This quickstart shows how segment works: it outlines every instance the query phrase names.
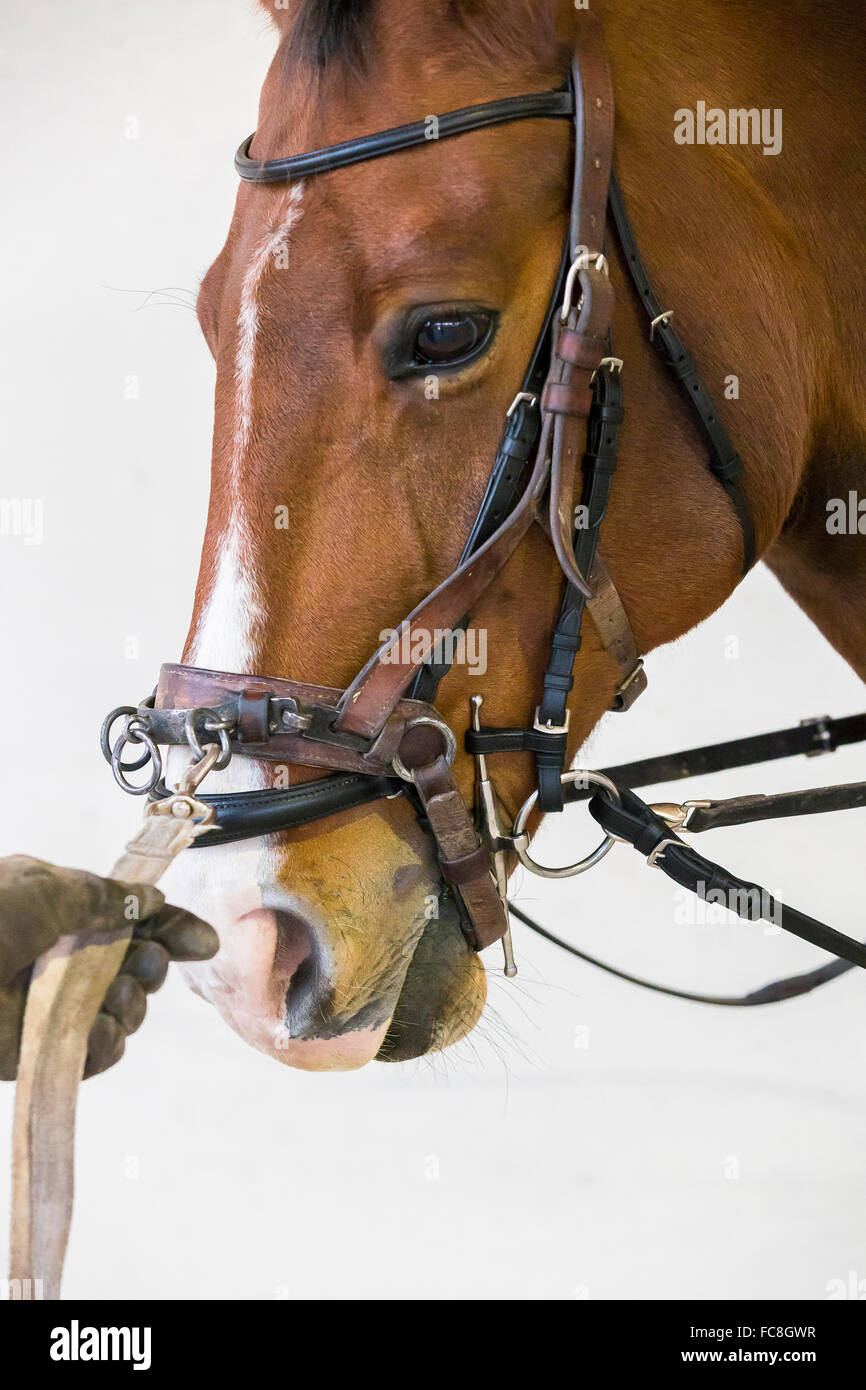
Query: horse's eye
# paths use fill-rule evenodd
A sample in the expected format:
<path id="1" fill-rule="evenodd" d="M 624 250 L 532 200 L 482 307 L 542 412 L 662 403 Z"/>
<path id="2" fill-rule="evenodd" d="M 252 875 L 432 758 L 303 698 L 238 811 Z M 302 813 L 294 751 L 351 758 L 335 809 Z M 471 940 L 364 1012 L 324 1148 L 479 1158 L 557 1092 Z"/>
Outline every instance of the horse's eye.
<path id="1" fill-rule="evenodd" d="M 422 321 L 417 331 L 414 344 L 414 365 L 451 366 L 459 364 L 480 352 L 489 340 L 493 325 L 492 316 L 482 311 L 476 311 L 469 313 L 440 314 Z"/>

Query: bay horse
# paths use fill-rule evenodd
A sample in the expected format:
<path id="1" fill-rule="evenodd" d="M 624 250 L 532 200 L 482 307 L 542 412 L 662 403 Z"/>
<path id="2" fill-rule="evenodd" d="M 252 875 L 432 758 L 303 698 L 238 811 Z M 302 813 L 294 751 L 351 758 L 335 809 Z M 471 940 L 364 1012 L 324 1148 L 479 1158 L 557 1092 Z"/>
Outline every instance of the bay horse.
<path id="1" fill-rule="evenodd" d="M 502 422 L 542 322 L 561 254 L 571 187 L 567 124 L 528 119 L 289 186 L 241 185 L 225 246 L 201 283 L 197 316 L 217 366 L 212 488 L 185 663 L 346 687 L 384 633 L 454 569 L 481 500 Z M 825 6 L 800 0 L 692 0 L 687 23 L 673 23 L 666 0 L 594 0 L 605 31 L 617 99 L 615 162 L 647 264 L 691 345 L 726 426 L 741 451 L 759 555 L 853 669 L 866 678 L 866 553 L 858 535 L 830 535 L 827 505 L 861 486 L 866 465 L 866 359 L 859 342 L 865 307 L 861 268 L 866 218 L 861 159 L 866 133 L 858 89 L 857 0 Z M 412 1057 L 450 1045 L 474 1028 L 486 1000 L 485 966 L 467 947 L 453 911 L 437 911 L 440 883 L 430 843 L 403 799 L 378 802 L 265 841 L 195 851 L 171 871 L 169 895 L 216 924 L 222 945 L 215 961 L 190 971 L 190 982 L 252 1046 L 294 1067 L 332 1070 Z M 316 148 L 439 112 L 562 84 L 574 42 L 575 8 L 570 0 L 268 0 L 279 43 L 263 87 L 253 154 L 260 160 Z M 741 534 L 724 494 L 706 469 L 698 431 L 651 349 L 620 258 L 611 252 L 615 351 L 625 362 L 628 415 L 601 548 L 643 652 L 682 636 L 724 603 L 741 578 Z M 456 664 L 437 702 L 454 731 L 466 729 L 470 695 L 482 694 L 491 724 L 523 724 L 544 668 L 562 577 L 547 538 L 530 532 L 472 618 L 487 639 L 487 670 Z M 589 623 L 571 698 L 570 757 L 611 704 L 617 672 Z M 782 144 L 687 142 L 685 112 L 755 108 L 785 114 Z M 523 754 L 503 762 L 498 791 L 512 814 L 533 787 L 532 757 Z M 286 770 L 239 759 L 221 776 L 227 790 L 279 784 Z M 438 346 L 474 334 L 484 339 L 462 366 L 437 365 Z M 433 365 L 424 374 L 404 369 L 421 332 Z M 471 795 L 472 766 L 461 750 L 455 772 L 463 793 Z"/>

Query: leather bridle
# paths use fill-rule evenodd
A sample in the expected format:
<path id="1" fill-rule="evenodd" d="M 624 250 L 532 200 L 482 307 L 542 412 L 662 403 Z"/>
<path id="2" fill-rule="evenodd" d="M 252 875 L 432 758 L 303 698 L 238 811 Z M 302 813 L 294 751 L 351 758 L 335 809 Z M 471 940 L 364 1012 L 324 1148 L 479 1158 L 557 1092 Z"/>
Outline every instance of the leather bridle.
<path id="1" fill-rule="evenodd" d="M 760 1003 L 802 992 L 856 964 L 866 968 L 866 947 L 787 907 L 700 857 L 679 838 L 713 802 L 653 809 L 632 790 L 652 782 L 652 765 L 566 773 L 569 696 L 586 610 L 619 673 L 613 708 L 627 710 L 647 684 L 626 611 L 598 551 L 598 536 L 613 485 L 622 408 L 622 363 L 612 349 L 613 296 L 604 250 L 608 212 L 655 344 L 690 402 L 705 440 L 710 470 L 725 490 L 742 530 L 744 575 L 757 558 L 753 525 L 742 481 L 742 464 L 698 375 L 696 364 L 652 290 L 612 167 L 614 108 L 612 86 L 600 25 L 593 15 L 578 11 L 575 56 L 567 88 L 484 103 L 297 156 L 268 160 L 251 157 L 252 136 L 240 146 L 234 161 L 240 177 L 253 185 L 291 182 L 502 124 L 527 119 L 571 119 L 574 131 L 574 172 L 568 233 L 556 285 L 523 381 L 508 413 L 484 497 L 457 567 L 373 654 L 346 691 L 286 680 L 165 665 L 150 700 L 113 711 L 103 725 L 102 748 L 121 786 L 130 793 L 165 798 L 160 745 L 189 746 L 195 762 L 189 786 L 236 755 L 319 768 L 329 774 L 290 788 L 198 797 L 214 811 L 216 825 L 195 843 L 207 847 L 294 828 L 390 796 L 407 795 L 435 842 L 444 891 L 455 895 L 469 945 L 478 951 L 503 938 L 507 973 L 513 974 L 506 889 L 508 856 L 552 877 L 582 872 L 620 840 L 634 844 L 677 882 L 701 894 L 709 886 L 729 894 L 735 910 L 752 919 L 779 912 L 782 926 L 843 958 L 834 965 L 737 1000 L 649 988 L 715 1003 Z M 549 533 L 565 582 L 543 686 L 532 724 L 520 730 L 483 727 L 476 696 L 466 746 L 477 762 L 474 816 L 465 804 L 451 772 L 457 741 L 434 705 L 439 683 L 450 667 L 447 644 L 433 645 L 433 633 L 459 633 L 534 522 Z M 532 808 L 551 813 L 591 794 L 590 811 L 606 833 L 599 851 L 566 870 L 544 870 L 531 859 L 525 825 Z M 509 833 L 503 826 L 486 759 L 500 753 L 529 751 L 535 756 L 539 784 Z M 669 776 L 692 775 L 694 755 L 681 754 Z M 575 954 L 582 954 L 512 908 L 516 916 Z M 585 522 L 575 531 L 575 498 L 579 491 Z M 144 784 L 130 784 L 129 773 L 148 768 Z M 850 739 L 866 737 L 866 716 Z M 137 759 L 123 761 L 129 747 L 143 750 Z"/>

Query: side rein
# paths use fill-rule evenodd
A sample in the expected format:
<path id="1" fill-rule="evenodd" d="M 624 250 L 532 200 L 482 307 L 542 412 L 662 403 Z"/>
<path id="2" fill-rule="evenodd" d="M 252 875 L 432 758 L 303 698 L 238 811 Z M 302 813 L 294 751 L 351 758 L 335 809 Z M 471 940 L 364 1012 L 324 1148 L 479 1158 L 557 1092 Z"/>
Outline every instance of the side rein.
<path id="1" fill-rule="evenodd" d="M 216 823 L 195 845 L 217 845 L 292 828 L 389 796 L 406 794 L 434 839 L 445 891 L 455 893 L 469 946 L 478 951 L 503 938 L 507 974 L 515 974 L 508 912 L 573 954 L 631 980 L 553 936 L 506 902 L 507 856 L 515 856 L 531 870 L 559 878 L 591 868 L 618 840 L 632 843 L 677 882 L 699 893 L 723 891 L 740 915 L 781 917 L 781 926 L 842 958 L 823 969 L 736 999 L 691 994 L 636 980 L 650 988 L 705 1002 L 742 1005 L 790 997 L 866 961 L 866 947 L 775 900 L 694 853 L 674 832 L 702 828 L 695 820 L 711 802 L 652 809 L 632 789 L 653 782 L 645 764 L 596 772 L 565 772 L 569 719 L 567 703 L 587 609 L 620 674 L 613 709 L 628 710 L 647 682 L 625 610 L 598 551 L 598 537 L 613 482 L 622 409 L 622 362 L 611 354 L 613 297 L 604 250 L 606 212 L 610 217 L 636 293 L 649 319 L 650 336 L 694 410 L 707 447 L 709 468 L 727 494 L 742 528 L 744 576 L 756 561 L 754 529 L 742 482 L 743 466 L 698 375 L 697 365 L 650 287 L 612 167 L 614 96 L 600 26 L 592 14 L 578 12 L 576 51 L 568 88 L 471 106 L 438 117 L 438 140 L 517 120 L 569 117 L 574 125 L 574 180 L 568 234 L 553 296 L 519 393 L 510 408 L 485 495 L 457 569 L 406 618 L 345 691 L 289 681 L 166 665 L 150 700 L 113 711 L 102 726 L 101 748 L 122 788 L 159 804 L 169 793 L 162 780 L 160 745 L 188 745 L 194 758 L 191 785 L 236 755 L 324 768 L 332 774 L 291 788 L 201 797 Z M 444 647 L 430 648 L 429 634 L 464 630 L 480 597 L 497 577 L 533 523 L 542 524 L 552 542 L 566 581 L 542 692 L 531 728 L 484 729 L 477 698 L 465 744 L 477 761 L 475 816 L 466 807 L 452 775 L 457 740 L 433 704 L 439 684 L 451 665 Z M 263 184 L 292 181 L 427 144 L 431 123 L 422 121 L 298 156 L 262 161 L 250 156 L 253 135 L 239 149 L 234 163 L 242 179 Z M 525 827 L 531 811 L 553 812 L 594 791 L 589 809 L 606 833 L 596 853 L 564 870 L 544 870 L 531 859 Z M 510 834 L 502 830 L 486 757 L 518 750 L 535 754 L 539 787 L 522 808 Z M 866 803 L 863 788 L 831 790 L 836 798 L 810 810 Z M 573 507 L 580 473 L 585 524 L 575 531 Z M 677 769 L 692 768 L 692 753 L 670 761 Z M 128 775 L 146 767 L 146 781 L 135 786 Z M 766 815 L 783 798 L 760 798 Z M 866 737 L 866 715 L 850 739 Z M 144 748 L 139 757 L 124 762 L 127 748 Z M 790 730 L 775 737 L 788 749 Z"/>

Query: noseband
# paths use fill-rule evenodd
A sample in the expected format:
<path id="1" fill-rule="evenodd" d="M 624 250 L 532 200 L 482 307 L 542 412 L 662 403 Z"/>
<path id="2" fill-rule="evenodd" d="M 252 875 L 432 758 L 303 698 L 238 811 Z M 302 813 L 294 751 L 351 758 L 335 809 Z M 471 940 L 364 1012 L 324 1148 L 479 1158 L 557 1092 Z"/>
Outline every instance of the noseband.
<path id="1" fill-rule="evenodd" d="M 684 995 L 717 1003 L 762 1003 L 804 992 L 854 964 L 866 967 L 866 947 L 781 904 L 701 858 L 675 832 L 737 822 L 733 803 L 692 802 L 682 807 L 649 808 L 632 788 L 706 769 L 697 754 L 715 753 L 723 766 L 743 765 L 742 743 L 682 754 L 668 766 L 662 759 L 598 772 L 566 772 L 570 693 L 586 610 L 619 674 L 612 708 L 626 711 L 647 684 L 627 615 L 597 548 L 614 478 L 622 407 L 622 362 L 614 356 L 611 333 L 613 298 L 604 251 L 607 212 L 650 327 L 650 337 L 691 403 L 706 445 L 709 468 L 729 498 L 742 532 L 744 575 L 756 561 L 754 528 L 742 483 L 742 464 L 698 375 L 697 366 L 651 288 L 612 168 L 614 101 L 600 26 L 591 14 L 576 12 L 577 47 L 567 88 L 479 104 L 297 156 L 262 161 L 251 157 L 252 135 L 234 157 L 238 175 L 251 184 L 287 183 L 500 125 L 528 119 L 570 119 L 574 133 L 574 168 L 568 233 L 556 282 L 528 367 L 507 415 L 486 490 L 457 567 L 372 655 L 347 690 L 173 665 L 163 666 L 154 695 L 140 705 L 113 710 L 102 727 L 102 749 L 124 791 L 165 800 L 161 746 L 188 746 L 194 759 L 184 785 L 194 788 L 208 770 L 224 768 L 234 755 L 318 768 L 329 775 L 290 788 L 198 797 L 210 807 L 216 824 L 195 844 L 218 845 L 292 829 L 386 797 L 406 796 L 435 842 L 441 878 L 458 903 L 466 937 L 475 951 L 504 940 L 507 974 L 516 974 L 510 940 L 506 884 L 509 855 L 548 877 L 585 872 L 618 841 L 631 842 L 678 883 L 700 893 L 708 883 L 749 900 L 741 914 L 753 920 L 779 910 L 785 928 L 844 958 L 827 968 L 740 999 Z M 480 599 L 535 522 L 549 535 L 563 573 L 564 591 L 552 633 L 550 658 L 534 716 L 524 729 L 485 728 L 476 696 L 466 746 L 476 759 L 475 815 L 466 807 L 452 775 L 456 738 L 435 707 L 437 688 L 454 660 L 446 638 L 464 632 Z M 531 811 L 558 812 L 569 802 L 586 799 L 606 838 L 592 856 L 563 870 L 545 870 L 532 859 L 526 827 Z M 539 784 L 509 832 L 503 826 L 486 759 L 507 752 L 533 753 Z M 773 757 L 815 750 L 810 732 L 774 734 Z M 866 715 L 852 728 L 827 734 L 837 743 L 866 737 Z M 575 501 L 579 492 L 583 521 L 575 530 Z M 128 775 L 146 769 L 146 781 L 135 786 Z"/>

